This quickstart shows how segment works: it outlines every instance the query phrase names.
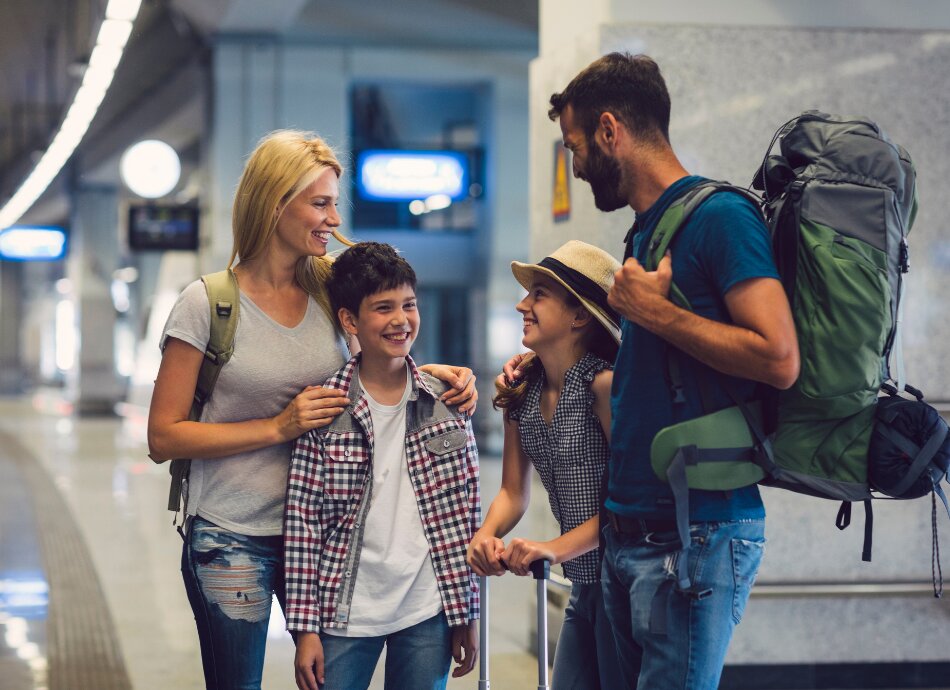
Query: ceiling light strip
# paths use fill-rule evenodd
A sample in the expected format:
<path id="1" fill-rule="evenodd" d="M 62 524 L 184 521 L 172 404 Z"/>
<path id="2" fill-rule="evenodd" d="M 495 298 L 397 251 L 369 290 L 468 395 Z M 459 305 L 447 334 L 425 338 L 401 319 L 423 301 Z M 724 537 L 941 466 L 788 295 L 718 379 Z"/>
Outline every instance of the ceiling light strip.
<path id="1" fill-rule="evenodd" d="M 10 199 L 0 209 L 0 228 L 11 226 L 21 218 L 50 185 L 83 139 L 111 84 L 141 5 L 141 0 L 109 0 L 104 21 L 100 27 L 95 46 L 92 52 L 80 86 L 58 132 L 34 168 Z"/>

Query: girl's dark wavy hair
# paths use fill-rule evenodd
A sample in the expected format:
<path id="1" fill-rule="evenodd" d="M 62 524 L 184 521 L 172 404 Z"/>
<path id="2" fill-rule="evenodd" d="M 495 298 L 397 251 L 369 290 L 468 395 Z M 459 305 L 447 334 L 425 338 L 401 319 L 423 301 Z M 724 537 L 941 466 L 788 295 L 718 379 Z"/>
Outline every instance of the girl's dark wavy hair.
<path id="1" fill-rule="evenodd" d="M 518 368 L 522 371 L 522 376 L 516 381 L 507 381 L 503 384 L 495 383 L 496 393 L 492 400 L 493 408 L 508 411 L 521 405 L 530 385 L 539 378 L 543 370 L 543 364 L 534 352 L 529 352 Z M 618 344 L 605 327 L 592 316 L 592 325 L 588 330 L 584 344 L 591 354 L 610 363 L 614 363 L 618 350 Z M 565 301 L 568 307 L 572 309 L 584 306 L 572 293 L 565 291 Z"/>

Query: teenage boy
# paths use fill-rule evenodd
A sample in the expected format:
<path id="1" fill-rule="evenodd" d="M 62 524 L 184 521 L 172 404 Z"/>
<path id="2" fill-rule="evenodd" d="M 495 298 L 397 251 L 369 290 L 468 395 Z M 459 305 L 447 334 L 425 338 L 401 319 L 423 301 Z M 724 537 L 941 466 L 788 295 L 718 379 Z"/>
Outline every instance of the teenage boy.
<path id="1" fill-rule="evenodd" d="M 294 447 L 285 512 L 285 563 L 288 629 L 296 635 L 295 679 L 300 690 L 360 690 L 368 687 L 384 643 L 387 648 L 385 688 L 445 688 L 452 657 L 458 663 L 453 678 L 472 671 L 477 653 L 478 598 L 475 577 L 466 564 L 466 548 L 480 520 L 477 449 L 469 418 L 439 401 L 445 385 L 416 368 L 409 354 L 421 323 L 415 297 L 416 276 L 411 266 L 388 245 L 370 242 L 354 245 L 337 258 L 326 286 L 343 330 L 358 340 L 361 351 L 326 383 L 351 399 L 348 407 L 330 426 L 301 435 Z"/>

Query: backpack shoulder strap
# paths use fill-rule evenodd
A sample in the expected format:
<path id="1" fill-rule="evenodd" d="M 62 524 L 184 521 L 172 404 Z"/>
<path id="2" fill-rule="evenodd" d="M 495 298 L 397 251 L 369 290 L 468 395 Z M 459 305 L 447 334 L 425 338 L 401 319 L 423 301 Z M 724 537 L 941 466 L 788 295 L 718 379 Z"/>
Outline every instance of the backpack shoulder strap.
<path id="1" fill-rule="evenodd" d="M 210 337 L 199 372 L 189 417 L 190 421 L 198 421 L 205 403 L 212 393 L 221 370 L 231 357 L 234 350 L 234 340 L 239 314 L 240 291 L 233 271 L 227 270 L 201 276 L 208 296 L 210 312 Z M 175 459 L 170 464 L 171 484 L 169 492 L 168 509 L 177 513 L 181 504 L 183 484 L 190 470 L 190 459 Z"/>
<path id="2" fill-rule="evenodd" d="M 201 409 L 212 392 L 221 369 L 229 360 L 234 351 L 233 344 L 239 313 L 240 292 L 233 271 L 227 270 L 201 276 L 208 296 L 211 320 L 210 337 L 199 373 L 192 411 L 200 415 Z"/>
<path id="3" fill-rule="evenodd" d="M 692 187 L 672 203 L 660 219 L 651 237 L 645 270 L 654 272 L 669 248 L 676 234 L 696 209 L 700 207 L 711 195 L 723 191 L 732 191 L 743 195 L 759 207 L 759 199 L 748 190 L 720 181 L 707 181 Z M 692 311 L 691 306 L 683 293 L 673 282 L 670 288 L 670 299 L 682 308 Z"/>

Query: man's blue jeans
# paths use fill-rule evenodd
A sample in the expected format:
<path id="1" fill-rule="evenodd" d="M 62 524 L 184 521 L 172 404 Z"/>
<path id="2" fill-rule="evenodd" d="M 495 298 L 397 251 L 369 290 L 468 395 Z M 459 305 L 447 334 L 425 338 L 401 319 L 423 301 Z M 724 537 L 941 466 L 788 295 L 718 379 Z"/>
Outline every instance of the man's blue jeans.
<path id="1" fill-rule="evenodd" d="M 622 534 L 606 525 L 606 545 L 602 569 L 602 581 L 607 615 L 614 631 L 625 687 L 643 690 L 716 690 L 733 630 L 740 621 L 764 550 L 764 519 L 725 522 L 691 524 L 690 529 L 691 542 L 688 548 L 688 571 L 695 590 L 711 589 L 710 595 L 699 598 L 672 590 L 661 604 L 665 609 L 665 632 L 651 628 L 651 614 L 658 588 L 673 577 L 680 554 L 677 532 L 654 533 L 636 537 Z"/>
<path id="2" fill-rule="evenodd" d="M 385 689 L 390 690 L 445 690 L 451 661 L 451 632 L 443 612 L 435 616 L 410 627 L 387 635 L 368 637 L 343 637 L 321 632 L 320 636 L 324 651 L 325 683 L 320 687 L 324 690 L 364 690 L 368 688 L 385 643 L 387 654 L 385 668 Z"/>
<path id="3" fill-rule="evenodd" d="M 283 536 L 253 537 L 232 532 L 196 516 L 191 522 L 183 549 L 181 568 L 188 597 L 196 619 L 206 686 L 207 690 L 259 690 L 261 686 L 266 638 L 273 594 L 284 607 L 283 550 Z M 292 669 L 288 669 L 288 678 L 292 677 Z"/>
<path id="4" fill-rule="evenodd" d="M 555 690 L 615 690 L 623 687 L 612 631 L 605 614 L 601 585 L 597 582 L 589 584 L 574 583 L 559 636 L 553 665 L 552 686 Z"/>

